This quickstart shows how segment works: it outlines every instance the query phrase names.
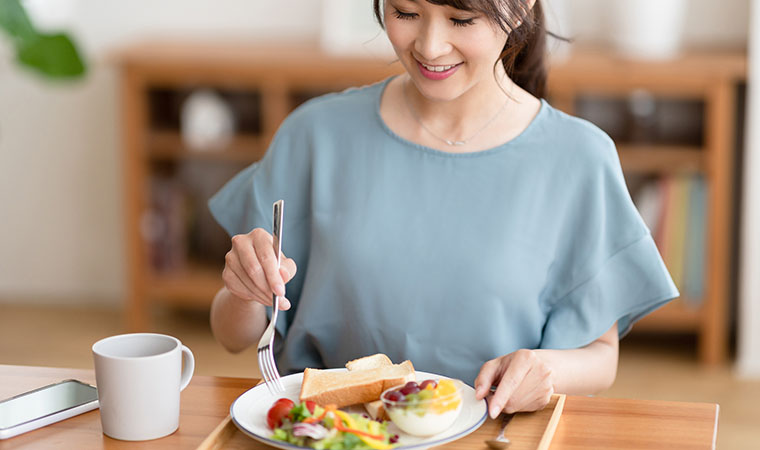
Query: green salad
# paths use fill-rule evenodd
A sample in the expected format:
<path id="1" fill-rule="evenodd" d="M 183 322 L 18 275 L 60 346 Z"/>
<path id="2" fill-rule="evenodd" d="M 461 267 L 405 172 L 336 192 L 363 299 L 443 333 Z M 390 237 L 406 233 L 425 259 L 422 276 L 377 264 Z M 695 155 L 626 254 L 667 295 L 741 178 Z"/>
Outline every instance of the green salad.
<path id="1" fill-rule="evenodd" d="M 318 450 L 345 450 L 362 449 L 385 450 L 394 448 L 398 436 L 389 434 L 387 427 L 388 422 L 380 422 L 363 415 L 341 411 L 331 405 L 322 407 L 309 401 L 296 404 L 291 400 L 282 398 L 276 401 L 267 413 L 267 422 L 273 433 L 272 438 L 298 446 L 312 448 Z"/>

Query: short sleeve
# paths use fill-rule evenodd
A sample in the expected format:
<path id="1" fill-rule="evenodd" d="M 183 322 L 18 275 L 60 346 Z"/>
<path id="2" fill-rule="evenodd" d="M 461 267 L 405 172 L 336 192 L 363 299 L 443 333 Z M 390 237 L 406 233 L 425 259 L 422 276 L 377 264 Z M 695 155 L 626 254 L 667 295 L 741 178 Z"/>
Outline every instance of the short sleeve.
<path id="1" fill-rule="evenodd" d="M 274 138 L 264 157 L 236 175 L 209 200 L 209 207 L 212 214 L 217 221 L 231 236 L 250 232 L 254 228 L 261 227 L 271 231 L 272 213 L 272 204 L 279 199 L 285 200 L 285 219 L 284 226 L 292 225 L 297 221 L 303 220 L 308 210 L 308 196 L 307 189 L 310 159 L 309 143 L 303 132 L 290 131 L 295 128 L 290 120 L 286 120 Z M 293 241 L 283 239 L 285 245 Z"/>
<path id="2" fill-rule="evenodd" d="M 622 338 L 637 320 L 679 295 L 676 288 L 669 276 L 651 236 L 648 234 L 610 257 L 593 277 L 579 286 L 557 302 L 550 312 L 544 328 L 541 347 L 558 349 L 579 348 L 592 342 L 605 333 L 617 321 L 619 334 Z"/>
<path id="3" fill-rule="evenodd" d="M 311 147 L 305 130 L 301 130 L 293 123 L 296 119 L 291 116 L 281 126 L 263 158 L 240 172 L 224 185 L 209 201 L 208 205 L 213 216 L 230 236 L 247 233 L 256 228 L 261 227 L 272 233 L 272 204 L 279 199 L 284 199 L 283 244 L 283 254 L 294 259 L 298 267 L 297 274 L 286 287 L 286 295 L 293 305 L 292 309 L 279 316 L 283 319 L 278 321 L 277 328 L 284 335 L 296 309 L 302 286 L 306 263 L 308 258 L 309 234 L 308 220 L 309 202 L 308 188 Z"/>
<path id="4" fill-rule="evenodd" d="M 552 296 L 546 305 L 546 317 L 540 347 L 556 349 L 578 348 L 587 345 L 600 337 L 617 321 L 620 338 L 624 336 L 636 321 L 679 295 L 648 229 L 635 208 L 627 189 L 614 144 L 605 135 L 596 163 L 585 162 L 584 167 L 592 167 L 577 182 L 574 197 L 569 203 L 576 206 L 568 213 L 556 265 L 556 281 L 550 290 Z"/>

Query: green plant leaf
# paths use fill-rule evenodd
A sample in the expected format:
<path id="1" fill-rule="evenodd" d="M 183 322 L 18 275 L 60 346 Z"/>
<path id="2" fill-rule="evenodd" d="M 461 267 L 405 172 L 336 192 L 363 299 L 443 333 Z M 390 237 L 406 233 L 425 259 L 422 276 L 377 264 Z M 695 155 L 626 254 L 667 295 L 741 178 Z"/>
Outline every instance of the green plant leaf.
<path id="1" fill-rule="evenodd" d="M 19 0 L 0 0 L 0 29 L 5 31 L 10 37 L 15 47 L 17 60 L 22 64 L 44 75 L 51 77 L 65 77 L 72 78 L 81 76 L 86 71 L 85 66 L 72 40 L 65 33 L 47 34 L 39 33 L 34 27 Z"/>
<path id="2" fill-rule="evenodd" d="M 25 11 L 18 0 L 0 0 L 0 28 L 4 29 L 11 37 L 17 40 L 21 40 L 33 38 L 37 34 Z"/>
<path id="3" fill-rule="evenodd" d="M 33 40 L 25 40 L 17 49 L 17 57 L 20 62 L 46 75 L 54 77 L 76 77 L 82 75 L 85 71 L 85 67 L 75 47 L 69 38 L 63 34 L 56 34 L 52 35 L 37 35 Z"/>

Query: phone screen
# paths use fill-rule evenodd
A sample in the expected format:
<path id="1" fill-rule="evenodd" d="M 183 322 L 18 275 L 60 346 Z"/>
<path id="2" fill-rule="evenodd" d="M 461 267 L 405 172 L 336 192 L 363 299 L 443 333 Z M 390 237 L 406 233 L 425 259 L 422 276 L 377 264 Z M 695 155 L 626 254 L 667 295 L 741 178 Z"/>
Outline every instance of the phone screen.
<path id="1" fill-rule="evenodd" d="M 4 400 L 0 402 L 0 430 L 9 428 L 43 417 L 94 401 L 98 399 L 96 387 L 74 380 L 67 380 L 59 383 L 50 385 Z"/>

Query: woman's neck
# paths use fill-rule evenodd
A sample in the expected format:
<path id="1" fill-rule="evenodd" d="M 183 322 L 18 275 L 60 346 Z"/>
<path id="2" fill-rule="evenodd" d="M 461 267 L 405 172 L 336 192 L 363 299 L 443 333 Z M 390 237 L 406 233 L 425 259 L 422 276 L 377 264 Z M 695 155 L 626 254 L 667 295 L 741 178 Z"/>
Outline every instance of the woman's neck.
<path id="1" fill-rule="evenodd" d="M 403 83 L 402 92 L 413 116 L 420 121 L 420 127 L 427 128 L 435 134 L 445 134 L 442 139 L 463 141 L 471 139 L 473 134 L 477 133 L 505 111 L 513 97 L 516 85 L 512 80 L 508 78 L 502 69 L 490 82 L 485 82 L 472 86 L 453 100 L 433 100 L 423 96 L 407 76 Z"/>
<path id="2" fill-rule="evenodd" d="M 540 109 L 540 101 L 514 83 L 506 77 L 501 85 L 495 83 L 488 89 L 474 89 L 452 101 L 434 101 L 421 95 L 414 86 L 407 85 L 409 77 L 401 76 L 391 80 L 382 94 L 380 105 L 380 115 L 385 124 L 395 133 L 405 139 L 420 145 L 450 153 L 467 153 L 488 149 L 501 145 L 517 136 L 529 125 Z"/>

